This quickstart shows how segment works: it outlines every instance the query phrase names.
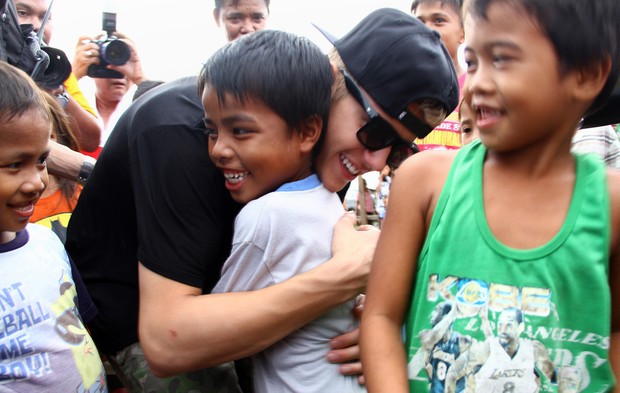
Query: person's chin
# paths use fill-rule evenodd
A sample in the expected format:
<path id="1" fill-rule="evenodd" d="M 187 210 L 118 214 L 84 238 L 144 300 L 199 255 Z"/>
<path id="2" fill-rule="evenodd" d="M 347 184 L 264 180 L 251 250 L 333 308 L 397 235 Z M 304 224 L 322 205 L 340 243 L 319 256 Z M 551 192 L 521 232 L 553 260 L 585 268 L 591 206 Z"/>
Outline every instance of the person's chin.
<path id="1" fill-rule="evenodd" d="M 345 188 L 345 186 L 350 182 L 346 181 L 338 181 L 335 179 L 328 179 L 324 184 L 325 188 L 326 188 L 331 192 L 338 192 Z M 332 181 L 329 180 L 334 180 Z"/>
<path id="2" fill-rule="evenodd" d="M 331 168 L 332 170 L 328 171 L 323 170 L 318 172 L 319 177 L 325 188 L 326 188 L 331 192 L 337 192 L 341 190 L 350 182 L 347 177 L 340 172 L 340 170 L 334 170 L 336 168 Z"/>

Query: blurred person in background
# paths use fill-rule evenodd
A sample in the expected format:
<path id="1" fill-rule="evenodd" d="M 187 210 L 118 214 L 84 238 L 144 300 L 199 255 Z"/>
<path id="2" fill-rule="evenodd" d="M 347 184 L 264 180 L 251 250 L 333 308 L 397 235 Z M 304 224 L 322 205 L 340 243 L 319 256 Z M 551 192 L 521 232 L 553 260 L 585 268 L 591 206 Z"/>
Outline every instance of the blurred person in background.
<path id="1" fill-rule="evenodd" d="M 465 71 L 458 60 L 458 53 L 465 36 L 462 15 L 463 0 L 414 0 L 411 5 L 411 13 L 428 27 L 440 34 L 442 41 L 449 53 L 458 76 L 461 89 L 465 79 Z M 443 122 L 424 138 L 420 138 L 415 141 L 421 151 L 435 149 L 446 150 L 458 149 L 461 145 L 458 106 Z"/>
<path id="2" fill-rule="evenodd" d="M 51 229 L 60 239 L 64 243 L 66 239 L 66 230 L 72 212 L 76 204 L 81 191 L 82 187 L 76 180 L 61 178 L 50 174 L 48 185 L 35 205 L 34 213 L 28 221 L 46 226 Z M 51 139 L 75 151 L 79 151 L 79 145 L 75 136 L 72 131 L 69 118 L 62 107 L 52 95 L 45 93 L 45 97 L 50 108 L 52 124 Z"/>
<path id="3" fill-rule="evenodd" d="M 215 7 L 213 11 L 213 15 L 217 26 L 224 29 L 226 35 L 227 41 L 232 41 L 243 35 L 249 34 L 265 28 L 268 19 L 270 0 L 215 0 Z"/>
<path id="4" fill-rule="evenodd" d="M 59 97 L 65 110 L 70 116 L 71 127 L 77 138 L 83 152 L 88 153 L 95 151 L 99 145 L 101 134 L 101 128 L 97 120 L 95 112 L 91 107 L 81 91 L 78 85 L 75 75 L 72 72 L 63 85 L 49 92 Z M 49 0 L 13 0 L 16 9 L 20 24 L 31 24 L 35 32 L 39 32 L 43 24 L 45 15 L 48 10 Z M 50 45 L 54 26 L 51 12 L 43 28 L 43 39 L 46 45 Z"/>

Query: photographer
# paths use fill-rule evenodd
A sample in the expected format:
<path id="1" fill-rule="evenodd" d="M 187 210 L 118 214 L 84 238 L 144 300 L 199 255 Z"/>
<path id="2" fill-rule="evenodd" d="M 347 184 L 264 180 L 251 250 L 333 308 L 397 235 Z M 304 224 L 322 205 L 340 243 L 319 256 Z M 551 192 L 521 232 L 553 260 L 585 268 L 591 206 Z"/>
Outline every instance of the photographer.
<path id="1" fill-rule="evenodd" d="M 73 64 L 73 71 L 77 79 L 79 80 L 88 74 L 88 68 L 92 65 L 96 65 L 100 64 L 100 48 L 97 43 L 106 35 L 100 35 L 95 37 L 85 36 L 79 37 L 75 50 L 75 54 Z M 118 32 L 114 32 L 113 36 L 125 43 L 130 49 L 131 55 L 128 61 L 122 65 L 108 65 L 107 68 L 121 73 L 127 77 L 132 83 L 138 85 L 145 79 L 139 56 L 138 56 L 135 43 L 130 38 L 123 34 Z"/>
<path id="2" fill-rule="evenodd" d="M 137 52 L 135 43 L 125 35 L 114 31 L 109 37 L 106 33 L 95 37 L 83 36 L 79 37 L 75 52 L 73 67 L 74 73 L 80 81 L 80 86 L 91 103 L 94 103 L 101 123 L 102 133 L 98 151 L 94 154 L 96 158 L 119 118 L 131 103 L 137 86 L 145 79 L 140 59 Z M 108 42 L 117 39 L 126 45 L 123 49 L 129 52 L 129 59 L 121 65 L 108 64 L 101 56 L 102 42 Z M 99 74 L 106 77 L 93 77 Z M 117 72 L 119 77 L 111 77 L 116 76 L 113 71 Z"/>

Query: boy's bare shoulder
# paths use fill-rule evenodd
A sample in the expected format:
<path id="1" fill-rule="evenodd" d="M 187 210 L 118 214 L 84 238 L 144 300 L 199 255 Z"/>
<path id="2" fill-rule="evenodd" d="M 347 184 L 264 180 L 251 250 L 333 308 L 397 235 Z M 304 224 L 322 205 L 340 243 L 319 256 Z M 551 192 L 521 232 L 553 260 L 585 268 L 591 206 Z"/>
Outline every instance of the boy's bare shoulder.
<path id="1" fill-rule="evenodd" d="M 397 171 L 397 175 L 410 176 L 420 179 L 425 178 L 428 180 L 439 177 L 444 179 L 438 179 L 442 185 L 449 172 L 458 150 L 427 150 L 414 155 L 405 161 Z"/>
<path id="2" fill-rule="evenodd" d="M 607 174 L 608 184 L 612 209 L 616 207 L 620 207 L 620 169 L 607 168 Z M 612 214 L 616 213 L 620 215 L 620 211 L 615 212 L 612 210 Z"/>
<path id="3" fill-rule="evenodd" d="M 433 150 L 431 151 L 423 151 L 409 158 L 397 169 L 394 181 L 402 184 L 402 187 L 407 187 L 410 192 L 415 194 L 426 207 L 432 209 L 439 196 L 450 171 L 453 162 L 458 151 L 454 150 Z"/>
<path id="4" fill-rule="evenodd" d="M 607 169 L 607 175 L 610 198 L 612 234 L 611 235 L 612 249 L 620 250 L 620 170 L 616 169 Z"/>
<path id="5" fill-rule="evenodd" d="M 611 187 L 612 183 L 616 183 L 620 182 L 620 169 L 607 167 L 607 171 L 608 181 Z"/>

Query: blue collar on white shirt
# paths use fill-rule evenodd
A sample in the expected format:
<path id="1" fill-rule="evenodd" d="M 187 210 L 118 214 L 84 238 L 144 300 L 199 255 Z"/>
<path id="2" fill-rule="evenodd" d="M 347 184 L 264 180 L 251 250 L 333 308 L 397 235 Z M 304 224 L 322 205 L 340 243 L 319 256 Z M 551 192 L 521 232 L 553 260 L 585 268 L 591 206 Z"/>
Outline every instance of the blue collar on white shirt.
<path id="1" fill-rule="evenodd" d="M 279 187 L 276 191 L 278 192 L 297 191 L 301 191 L 313 189 L 321 185 L 321 182 L 316 174 L 313 174 L 304 179 L 300 180 L 294 182 L 286 183 Z"/>

